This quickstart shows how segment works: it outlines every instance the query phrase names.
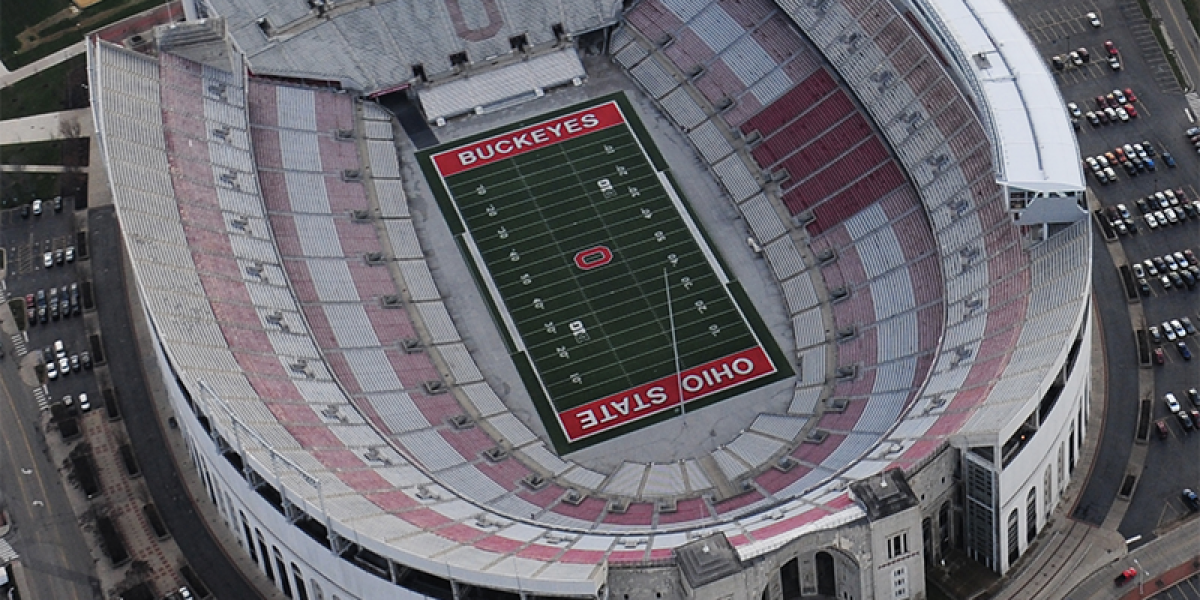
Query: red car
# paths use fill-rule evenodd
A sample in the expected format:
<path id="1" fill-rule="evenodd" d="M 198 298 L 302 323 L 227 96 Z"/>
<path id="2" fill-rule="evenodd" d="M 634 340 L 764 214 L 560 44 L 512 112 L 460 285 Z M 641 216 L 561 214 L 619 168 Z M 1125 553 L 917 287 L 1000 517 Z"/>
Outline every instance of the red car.
<path id="1" fill-rule="evenodd" d="M 32 294 L 27 294 L 25 297 L 25 302 L 27 307 L 32 306 L 34 306 L 34 294 L 30 293 Z"/>
<path id="2" fill-rule="evenodd" d="M 1124 92 L 1127 99 L 1130 103 L 1138 101 L 1137 97 L 1131 88 L 1125 88 Z"/>
<path id="3" fill-rule="evenodd" d="M 1130 103 L 1124 104 L 1124 108 L 1128 114 L 1132 118 L 1138 118 L 1138 113 L 1134 106 Z"/>
<path id="4" fill-rule="evenodd" d="M 1115 578 L 1114 583 L 1119 586 L 1137 577 L 1138 573 L 1137 569 L 1131 567 L 1124 570 Z"/>
<path id="5" fill-rule="evenodd" d="M 1160 420 L 1155 421 L 1155 427 L 1157 434 L 1160 439 L 1167 439 L 1169 436 L 1169 432 L 1166 424 L 1163 419 L 1158 419 Z"/>
<path id="6" fill-rule="evenodd" d="M 1165 352 L 1161 347 L 1157 347 L 1154 351 L 1154 358 L 1155 362 L 1159 365 L 1165 364 Z"/>
<path id="7" fill-rule="evenodd" d="M 1108 106 L 1105 96 L 1101 95 L 1095 97 L 1095 101 L 1098 108 L 1102 110 Z"/>
<path id="8" fill-rule="evenodd" d="M 1111 40 L 1106 40 L 1104 43 L 1104 47 L 1107 51 L 1110 56 L 1119 56 L 1119 51 Z"/>

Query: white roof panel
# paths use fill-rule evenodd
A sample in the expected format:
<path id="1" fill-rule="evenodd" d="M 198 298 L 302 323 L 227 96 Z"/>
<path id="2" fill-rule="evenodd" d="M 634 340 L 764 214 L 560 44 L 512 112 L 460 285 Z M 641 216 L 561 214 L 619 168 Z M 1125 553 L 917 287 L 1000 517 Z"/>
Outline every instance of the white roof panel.
<path id="1" fill-rule="evenodd" d="M 1019 188 L 1040 191 L 1083 190 L 1085 186 L 1076 139 L 1061 96 L 1046 63 L 1005 4 L 995 0 L 917 0 L 925 11 L 934 13 L 944 31 L 938 31 L 943 42 L 959 48 L 958 63 L 973 80 L 972 84 L 986 109 L 1000 158 L 1001 183 Z"/>

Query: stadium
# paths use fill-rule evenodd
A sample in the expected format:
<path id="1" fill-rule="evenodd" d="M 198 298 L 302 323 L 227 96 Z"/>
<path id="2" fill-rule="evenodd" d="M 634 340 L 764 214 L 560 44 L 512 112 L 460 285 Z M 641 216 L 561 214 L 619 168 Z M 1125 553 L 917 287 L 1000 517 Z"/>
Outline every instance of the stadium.
<path id="1" fill-rule="evenodd" d="M 1091 351 L 1090 233 L 1075 139 L 1052 78 L 1008 10 L 995 0 L 577 0 L 383 1 L 183 0 L 184 21 L 88 38 L 89 89 L 104 164 L 119 219 L 138 320 L 156 343 L 149 349 L 210 498 L 241 549 L 287 597 L 340 600 L 384 598 L 924 598 L 927 566 L 957 551 L 1002 575 L 1029 549 L 1071 478 L 1085 434 Z"/>

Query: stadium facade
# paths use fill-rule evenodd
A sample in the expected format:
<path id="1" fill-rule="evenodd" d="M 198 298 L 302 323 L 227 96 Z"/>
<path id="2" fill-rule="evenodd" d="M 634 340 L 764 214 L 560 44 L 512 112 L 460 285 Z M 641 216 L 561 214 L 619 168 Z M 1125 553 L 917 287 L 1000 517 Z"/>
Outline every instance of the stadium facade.
<path id="1" fill-rule="evenodd" d="M 1086 433 L 1091 346 L 1089 229 L 1074 138 L 1053 81 L 1004 5 L 995 1 L 711 0 L 358 2 L 250 0 L 184 0 L 187 22 L 156 27 L 151 46 L 90 37 L 88 53 L 93 112 L 143 323 L 156 341 L 152 354 L 212 502 L 244 551 L 286 595 L 298 598 L 925 598 L 925 568 L 957 550 L 1002 575 L 1029 549 L 1072 477 Z M 411 138 L 373 98 L 399 94 L 414 103 L 440 143 L 615 90 L 627 94 L 660 143 L 686 147 L 702 176 L 682 182 L 696 210 L 791 361 L 796 377 L 565 456 L 554 453 L 489 314 L 416 166 Z"/>

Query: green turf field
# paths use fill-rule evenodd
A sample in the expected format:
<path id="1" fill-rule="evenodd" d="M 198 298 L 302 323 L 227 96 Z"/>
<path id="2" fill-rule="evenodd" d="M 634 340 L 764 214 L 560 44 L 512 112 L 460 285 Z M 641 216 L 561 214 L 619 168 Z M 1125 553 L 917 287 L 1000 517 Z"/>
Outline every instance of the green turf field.
<path id="1" fill-rule="evenodd" d="M 530 123 L 501 129 L 427 151 L 421 156 L 427 175 L 492 307 L 560 452 L 679 414 L 747 390 L 790 373 L 769 336 L 764 336 L 752 306 L 736 299 L 740 289 L 728 275 L 663 168 L 629 105 L 620 96 L 603 98 Z"/>

